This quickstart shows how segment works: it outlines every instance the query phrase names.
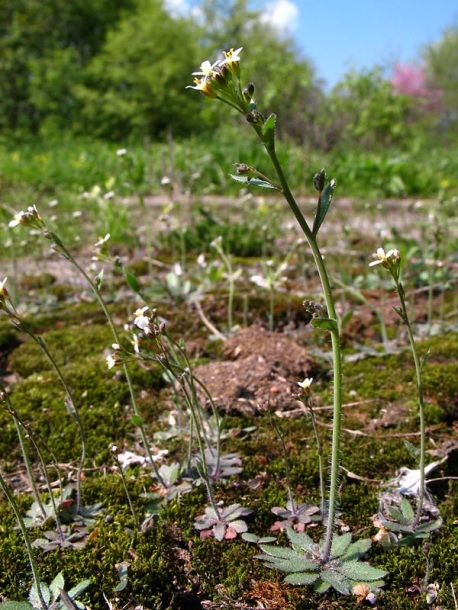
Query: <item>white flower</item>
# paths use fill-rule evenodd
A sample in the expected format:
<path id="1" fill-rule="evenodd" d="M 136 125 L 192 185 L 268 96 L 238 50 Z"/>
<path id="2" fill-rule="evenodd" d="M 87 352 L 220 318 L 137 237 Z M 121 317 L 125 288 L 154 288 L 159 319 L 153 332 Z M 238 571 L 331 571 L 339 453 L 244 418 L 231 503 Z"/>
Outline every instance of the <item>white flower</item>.
<path id="1" fill-rule="evenodd" d="M 253 275 L 249 278 L 251 282 L 262 288 L 265 288 L 270 289 L 271 285 L 269 281 L 264 277 L 262 275 L 256 274 L 257 275 Z"/>
<path id="2" fill-rule="evenodd" d="M 12 228 L 20 224 L 24 216 L 24 212 L 21 211 L 14 216 L 14 219 L 9 222 L 8 226 L 11 228 Z"/>
<path id="3" fill-rule="evenodd" d="M 201 253 L 197 258 L 197 263 L 201 268 L 205 268 L 207 265 L 205 258 L 205 254 L 203 253 Z"/>
<path id="4" fill-rule="evenodd" d="M 195 86 L 189 85 L 185 88 L 191 88 L 200 91 L 205 95 L 211 98 L 216 98 L 217 94 L 214 90 L 211 85 L 211 79 L 205 76 L 200 79 L 196 78 L 194 80 Z"/>
<path id="5" fill-rule="evenodd" d="M 398 262 L 400 259 L 400 252 L 396 249 L 391 249 L 386 254 L 383 248 L 378 248 L 374 255 L 377 260 L 372 261 L 368 266 L 374 266 L 380 264 L 387 268 L 391 267 L 390 266 L 391 262 Z"/>
<path id="6" fill-rule="evenodd" d="M 313 381 L 313 378 L 305 378 L 303 382 L 298 382 L 298 385 L 304 390 L 309 390 L 311 385 Z"/>
<path id="7" fill-rule="evenodd" d="M 218 66 L 220 64 L 220 60 L 216 61 L 213 65 L 209 60 L 207 60 L 202 63 L 200 67 L 200 71 L 193 72 L 192 75 L 195 76 L 201 76 L 205 77 L 210 76 L 214 73 L 214 68 Z"/>
<path id="8" fill-rule="evenodd" d="M 230 67 L 234 67 L 233 64 L 235 64 L 240 61 L 240 52 L 242 51 L 243 47 L 241 47 L 236 50 L 232 49 L 231 48 L 229 52 L 224 52 L 225 58 L 225 59 L 220 62 L 221 67 L 222 66 L 226 64 Z"/>
<path id="9" fill-rule="evenodd" d="M 149 328 L 149 317 L 143 314 L 148 310 L 148 306 L 137 309 L 134 313 L 135 318 L 134 321 L 134 325 L 143 330 L 148 334 Z"/>
<path id="10" fill-rule="evenodd" d="M 125 148 L 121 148 L 116 151 L 117 156 L 120 157 L 121 157 L 127 154 L 127 149 Z"/>
<path id="11" fill-rule="evenodd" d="M 105 237 L 99 239 L 99 241 L 95 243 L 94 247 L 99 247 L 103 245 L 105 243 L 110 239 L 110 235 L 109 233 L 105 235 Z"/>
<path id="12" fill-rule="evenodd" d="M 119 351 L 120 349 L 120 345 L 116 343 L 114 343 L 113 342 L 112 347 L 115 351 Z"/>
<path id="13" fill-rule="evenodd" d="M 116 364 L 116 361 L 112 354 L 106 356 L 106 360 L 108 368 L 109 369 L 113 368 Z"/>
<path id="14" fill-rule="evenodd" d="M 7 280 L 7 277 L 5 277 L 0 283 L 0 295 L 6 295 L 7 293 L 6 287 L 5 289 L 4 287 Z"/>

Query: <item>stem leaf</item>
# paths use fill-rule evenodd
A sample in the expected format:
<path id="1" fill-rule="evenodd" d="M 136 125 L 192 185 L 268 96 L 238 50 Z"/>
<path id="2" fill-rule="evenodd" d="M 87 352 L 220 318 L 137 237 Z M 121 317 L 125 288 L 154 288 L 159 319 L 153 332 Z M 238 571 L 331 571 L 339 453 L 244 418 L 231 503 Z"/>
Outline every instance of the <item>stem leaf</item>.
<path id="1" fill-rule="evenodd" d="M 329 318 L 316 318 L 312 320 L 311 325 L 317 328 L 330 331 L 332 333 L 338 333 L 338 325 L 336 320 Z"/>
<path id="2" fill-rule="evenodd" d="M 248 186 L 257 186 L 263 188 L 267 188 L 275 190 L 280 190 L 272 184 L 266 181 L 257 178 L 253 178 L 246 176 L 241 176 L 230 174 L 231 178 L 236 181 L 244 184 Z"/>
<path id="3" fill-rule="evenodd" d="M 273 150 L 275 145 L 275 135 L 276 115 L 272 113 L 267 119 L 264 124 L 262 128 L 262 133 L 264 140 L 264 144 L 269 148 Z"/>
<path id="4" fill-rule="evenodd" d="M 321 194 L 319 198 L 313 225 L 312 233 L 316 236 L 329 210 L 332 200 L 336 186 L 336 182 L 333 178 L 325 187 Z"/>

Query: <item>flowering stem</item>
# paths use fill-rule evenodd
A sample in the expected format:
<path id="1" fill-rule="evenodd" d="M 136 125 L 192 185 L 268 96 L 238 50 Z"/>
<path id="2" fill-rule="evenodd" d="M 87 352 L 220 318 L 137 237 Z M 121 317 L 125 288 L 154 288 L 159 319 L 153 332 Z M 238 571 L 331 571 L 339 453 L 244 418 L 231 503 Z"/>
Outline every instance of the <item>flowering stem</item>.
<path id="1" fill-rule="evenodd" d="M 51 232 L 50 237 L 56 245 L 58 250 L 62 255 L 66 259 L 74 266 L 90 286 L 97 300 L 105 315 L 113 335 L 114 341 L 117 345 L 121 343 L 119 335 L 111 315 L 99 290 L 94 282 L 64 246 L 59 237 L 55 234 Z M 123 360 L 122 364 L 130 394 L 137 427 L 140 431 L 143 443 L 155 475 L 162 486 L 166 486 L 161 476 L 153 458 L 140 413 L 139 412 L 132 382 L 127 363 Z"/>
<path id="2" fill-rule="evenodd" d="M 78 468 L 76 476 L 77 480 L 76 487 L 76 512 L 80 514 L 82 502 L 82 490 L 83 470 L 86 457 L 86 447 L 84 427 L 80 416 L 75 406 L 72 394 L 54 358 L 48 349 L 43 339 L 31 332 L 21 321 L 18 326 L 22 330 L 28 334 L 39 346 L 46 355 L 54 370 L 66 394 L 64 402 L 67 410 L 76 423 L 79 431 L 81 442 L 81 454 Z"/>
<path id="3" fill-rule="evenodd" d="M 296 512 L 297 508 L 296 502 L 295 502 L 292 489 L 290 472 L 287 449 L 284 440 L 282 432 L 280 428 L 274 418 L 271 411 L 269 411 L 270 422 L 280 442 L 282 450 L 285 466 L 286 483 L 289 501 L 291 507 L 291 511 Z"/>
<path id="4" fill-rule="evenodd" d="M 426 435 L 425 414 L 422 377 L 422 364 L 419 357 L 407 309 L 405 298 L 405 292 L 402 284 L 396 275 L 393 275 L 397 292 L 399 296 L 401 304 L 401 308 L 398 312 L 406 327 L 413 357 L 417 384 L 420 427 L 420 457 L 419 461 L 420 479 L 420 484 L 417 513 L 413 522 L 412 526 L 414 530 L 418 525 L 422 515 L 425 483 L 425 455 Z"/>
<path id="5" fill-rule="evenodd" d="M 325 492 L 324 481 L 323 458 L 323 448 L 319 437 L 318 432 L 315 415 L 311 402 L 310 398 L 307 396 L 304 402 L 306 407 L 309 411 L 311 418 L 313 430 L 317 447 L 318 460 L 319 470 L 320 486 L 321 506 L 320 505 L 322 516 L 325 512 Z"/>
<path id="6" fill-rule="evenodd" d="M 330 282 L 322 255 L 317 242 L 316 235 L 312 232 L 296 201 L 292 194 L 277 156 L 273 145 L 267 145 L 258 127 L 254 126 L 255 130 L 262 141 L 276 171 L 283 194 L 302 230 L 310 246 L 319 275 L 324 295 L 328 316 L 332 320 L 336 321 L 336 326 L 331 332 L 334 380 L 332 449 L 329 500 L 329 511 L 327 520 L 325 542 L 321 559 L 324 564 L 329 560 L 331 548 L 336 511 L 337 501 L 340 452 L 342 397 L 342 363 L 339 332 L 337 324 L 337 316 Z"/>
<path id="7" fill-rule="evenodd" d="M 2 475 L 0 473 L 0 486 L 5 494 L 12 508 L 16 518 L 24 540 L 33 577 L 35 587 L 40 603 L 42 610 L 47 610 L 47 605 L 44 599 L 41 587 L 41 583 L 36 562 L 33 553 L 28 532 L 18 506 L 13 495 L 8 488 Z"/>
<path id="8" fill-rule="evenodd" d="M 138 532 L 140 529 L 140 523 L 133 505 L 130 494 L 128 490 L 127 483 L 122 467 L 118 457 L 115 452 L 114 447 L 112 450 L 112 455 L 119 472 L 124 490 L 129 506 L 131 513 L 133 517 L 135 526 Z"/>

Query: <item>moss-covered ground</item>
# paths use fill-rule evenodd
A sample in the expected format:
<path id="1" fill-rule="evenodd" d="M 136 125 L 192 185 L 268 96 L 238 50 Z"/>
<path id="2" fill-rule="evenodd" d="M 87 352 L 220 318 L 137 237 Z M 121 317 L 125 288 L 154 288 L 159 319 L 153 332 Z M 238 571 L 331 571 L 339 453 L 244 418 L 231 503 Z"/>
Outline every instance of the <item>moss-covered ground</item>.
<path id="1" fill-rule="evenodd" d="M 44 339 L 70 389 L 83 424 L 86 440 L 86 456 L 82 485 L 84 506 L 102 503 L 102 511 L 87 529 L 83 548 L 34 549 L 41 578 L 49 583 L 62 569 L 68 588 L 89 577 L 92 585 L 80 599 L 92 610 L 141 608 L 162 610 L 235 609 L 255 608 L 296 610 L 360 608 L 356 597 L 328 593 L 320 596 L 308 588 L 285 585 L 280 575 L 256 559 L 257 547 L 239 538 L 219 542 L 212 537 L 201 538 L 192 525 L 208 503 L 203 484 L 175 498 L 137 531 L 120 476 L 110 453 L 110 445 L 142 454 L 142 443 L 132 417 L 131 400 L 125 378 L 119 366 L 108 370 L 104 356 L 112 352 L 113 335 L 92 299 L 72 304 L 64 297 L 72 290 L 64 285 L 48 313 L 30 310 L 23 315 L 29 329 Z M 416 460 L 404 441 L 419 446 L 417 396 L 412 359 L 400 324 L 389 308 L 385 310 L 391 347 L 385 352 L 381 346 L 376 309 L 382 301 L 395 298 L 382 284 L 364 289 L 364 303 L 342 291 L 341 302 L 356 312 L 344 330 L 344 406 L 339 497 L 340 529 L 363 538 L 377 534 L 371 518 L 378 512 L 380 488 L 401 467 L 417 468 Z M 433 320 L 448 321 L 447 331 L 418 340 L 419 352 L 430 354 L 424 369 L 424 390 L 426 401 L 428 463 L 449 455 L 435 470 L 430 488 L 445 523 L 426 543 L 386 550 L 374 544 L 366 559 L 389 573 L 383 591 L 378 598 L 377 607 L 392 610 L 455 608 L 453 585 L 458 590 L 457 470 L 458 366 L 458 331 L 453 327 L 454 289 L 434 294 Z M 74 483 L 81 450 L 78 429 L 64 405 L 65 392 L 39 345 L 2 318 L 0 322 L 0 365 L 12 404 L 49 461 L 49 474 L 56 485 L 53 453 L 64 482 Z M 254 510 L 247 520 L 250 533 L 265 537 L 276 519 L 270 510 L 287 502 L 285 458 L 274 430 L 262 414 L 251 417 L 230 413 L 226 419 L 222 453 L 237 452 L 242 460 L 242 473 L 215 484 L 216 499 L 227 505 L 238 502 Z M 299 290 L 277 291 L 274 302 L 274 331 L 288 334 L 299 344 L 306 347 L 318 364 L 313 397 L 326 470 L 329 463 L 332 387 L 326 334 L 310 328 L 300 302 L 316 291 L 316 277 L 310 270 L 304 274 L 300 257 L 291 259 L 301 275 Z M 168 384 L 158 366 L 129 365 L 147 436 L 157 449 L 169 450 L 163 462 L 186 461 L 187 438 L 171 434 L 167 416 L 173 405 Z M 318 454 L 310 418 L 303 414 L 279 419 L 286 445 L 292 489 L 298 501 L 319 504 Z M 24 599 L 32 581 L 26 550 L 11 507 L 0 494 L 0 600 Z M 157 306 L 175 340 L 183 338 L 195 365 L 223 359 L 222 343 L 209 340 L 210 333 L 185 296 L 172 298 L 163 293 Z M 13 421 L 6 408 L 0 411 L 0 468 L 24 515 L 33 502 Z M 245 284 L 239 284 L 234 304 L 234 321 L 238 324 L 268 324 L 269 303 L 266 293 Z M 148 509 L 144 494 L 158 489 L 150 470 L 134 464 L 125 470 L 125 479 L 135 513 L 142 522 Z M 201 302 L 207 317 L 221 329 L 227 321 L 227 292 L 220 288 L 207 291 Z M 109 303 L 118 327 L 132 320 L 132 312 L 138 304 L 126 297 Z M 334 264 L 345 281 L 357 283 L 361 261 L 357 258 L 345 266 L 337 255 Z M 424 326 L 426 302 L 422 291 L 411 303 L 417 308 L 416 323 Z M 426 605 L 424 585 L 437 582 L 439 593 L 436 605 Z M 48 498 L 36 456 L 32 449 L 33 471 L 45 502 Z M 29 531 L 32 541 L 54 528 L 52 521 Z M 128 583 L 121 591 L 118 568 L 125 561 L 128 565 Z M 324 528 L 319 524 L 307 531 L 318 539 Z M 49 293 L 49 283 L 36 283 L 33 290 Z M 252 273 L 256 260 L 243 261 Z M 292 272 L 285 286 L 296 286 Z M 147 278 L 141 285 L 148 291 Z"/>

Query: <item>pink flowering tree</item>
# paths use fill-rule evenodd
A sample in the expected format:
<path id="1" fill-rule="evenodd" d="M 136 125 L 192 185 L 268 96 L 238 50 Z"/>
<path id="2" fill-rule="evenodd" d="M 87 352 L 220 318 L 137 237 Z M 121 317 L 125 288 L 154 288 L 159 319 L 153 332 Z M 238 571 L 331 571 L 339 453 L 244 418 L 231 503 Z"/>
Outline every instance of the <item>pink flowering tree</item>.
<path id="1" fill-rule="evenodd" d="M 441 91 L 430 87 L 427 81 L 424 67 L 418 64 L 412 63 L 403 64 L 395 63 L 393 70 L 393 74 L 391 78 L 391 83 L 395 91 L 400 94 L 406 95 L 416 100 L 423 111 L 430 112 L 437 111 L 440 105 L 441 95 Z"/>

